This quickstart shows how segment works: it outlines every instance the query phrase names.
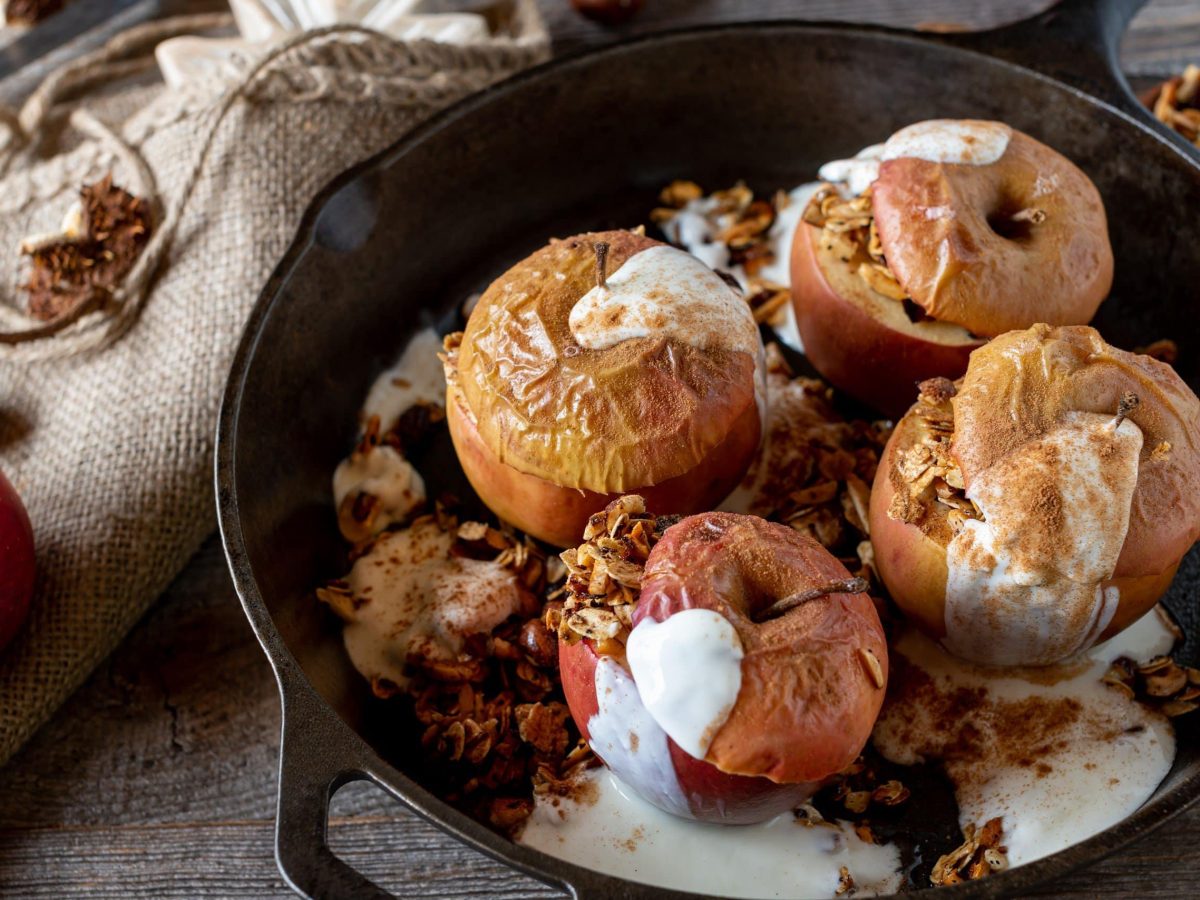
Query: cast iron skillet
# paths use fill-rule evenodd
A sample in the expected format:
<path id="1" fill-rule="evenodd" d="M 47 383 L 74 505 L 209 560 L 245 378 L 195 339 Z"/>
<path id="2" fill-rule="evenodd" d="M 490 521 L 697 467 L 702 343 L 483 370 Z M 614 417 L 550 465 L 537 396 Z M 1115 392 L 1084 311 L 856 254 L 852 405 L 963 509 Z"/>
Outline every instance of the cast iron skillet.
<path id="1" fill-rule="evenodd" d="M 459 840 L 576 896 L 674 896 L 665 892 L 595 873 L 511 843 L 443 803 L 385 758 L 392 744 L 312 590 L 345 569 L 330 496 L 330 473 L 353 443 L 356 412 L 374 375 L 393 359 L 414 329 L 432 322 L 550 236 L 644 222 L 659 187 L 674 176 L 716 187 L 743 177 L 759 188 L 787 187 L 810 179 L 821 161 L 847 156 L 912 121 L 935 116 L 1000 118 L 1064 151 L 1094 178 L 1106 199 L 1117 260 L 1116 284 L 1096 323 L 1111 342 L 1129 348 L 1169 335 L 1179 343 L 1181 374 L 1200 386 L 1195 286 L 1200 280 L 1200 161 L 1184 142 L 1166 134 L 1142 111 L 1116 71 L 1115 47 L 1139 0 L 1067 0 L 1051 11 L 1014 26 L 975 35 L 923 36 L 875 28 L 789 22 L 693 29 L 663 34 L 550 63 L 459 104 L 389 150 L 338 179 L 318 199 L 254 309 L 233 365 L 220 418 L 216 471 L 220 524 L 236 588 L 279 681 L 284 711 L 276 847 L 280 870 L 297 892 L 318 896 L 387 896 L 331 853 L 325 841 L 329 796 L 349 780 L 368 779 Z M 1180 812 L 1200 794 L 1200 741 L 1184 720 L 1177 766 L 1149 804 L 1117 827 L 1046 859 L 945 893 L 945 898 L 1007 895 L 1097 860 Z M 1171 602 L 1194 635 L 1199 564 L 1193 552 L 1176 583 Z"/>

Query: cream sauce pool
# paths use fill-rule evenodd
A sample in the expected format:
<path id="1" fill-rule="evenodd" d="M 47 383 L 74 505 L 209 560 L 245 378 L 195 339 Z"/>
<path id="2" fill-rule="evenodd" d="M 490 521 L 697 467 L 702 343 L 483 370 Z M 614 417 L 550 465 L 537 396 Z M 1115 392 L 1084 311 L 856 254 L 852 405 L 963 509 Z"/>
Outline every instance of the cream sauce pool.
<path id="1" fill-rule="evenodd" d="M 1000 816 L 1009 865 L 1028 863 L 1079 842 L 1120 822 L 1145 803 L 1170 770 L 1176 749 L 1169 720 L 1100 680 L 1116 658 L 1124 656 L 1142 662 L 1171 651 L 1175 637 L 1156 608 L 1120 635 L 1062 666 L 1032 670 L 981 668 L 957 659 L 912 629 L 902 633 L 891 648 L 892 674 L 888 700 L 872 734 L 875 747 L 887 760 L 904 765 L 941 760 L 954 785 L 962 823 L 979 825 Z"/>
<path id="2" fill-rule="evenodd" d="M 849 826 L 841 823 L 812 824 L 789 813 L 757 825 L 722 826 L 681 819 L 645 802 L 604 769 L 591 770 L 578 793 L 581 799 L 540 799 L 519 840 L 522 844 L 597 871 L 654 886 L 736 898 L 780 898 L 833 897 L 838 888 L 841 868 L 846 867 L 856 886 L 855 897 L 892 893 L 901 882 L 899 851 L 894 846 L 870 844 L 860 840 Z"/>

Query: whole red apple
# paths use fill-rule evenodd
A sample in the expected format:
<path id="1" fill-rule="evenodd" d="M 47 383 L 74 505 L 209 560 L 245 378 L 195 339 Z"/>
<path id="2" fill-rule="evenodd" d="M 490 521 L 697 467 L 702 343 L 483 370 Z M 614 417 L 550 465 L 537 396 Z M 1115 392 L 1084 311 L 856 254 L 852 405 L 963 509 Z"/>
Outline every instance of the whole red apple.
<path id="1" fill-rule="evenodd" d="M 9 643 L 26 617 L 33 591 L 35 576 L 35 561 L 32 528 L 26 511 L 18 495 L 1 471 L 0 474 L 0 650 Z"/>
<path id="2" fill-rule="evenodd" d="M 852 593 L 850 574 L 818 543 L 790 528 L 751 516 L 712 512 L 691 516 L 668 528 L 648 555 L 625 654 L 601 654 L 590 639 L 560 642 L 560 667 L 566 700 L 581 733 L 616 776 L 649 802 L 680 816 L 725 824 L 760 822 L 803 803 L 824 781 L 853 762 L 867 741 L 882 702 L 887 674 L 887 648 L 875 606 L 866 593 Z"/>

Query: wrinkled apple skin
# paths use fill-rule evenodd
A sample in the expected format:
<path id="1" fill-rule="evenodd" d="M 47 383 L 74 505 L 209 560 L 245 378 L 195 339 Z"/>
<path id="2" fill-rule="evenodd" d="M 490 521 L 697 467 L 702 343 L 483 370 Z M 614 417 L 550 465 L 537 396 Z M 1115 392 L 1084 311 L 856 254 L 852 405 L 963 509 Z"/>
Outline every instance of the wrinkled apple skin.
<path id="1" fill-rule="evenodd" d="M 590 517 L 622 495 L 565 487 L 521 471 L 499 460 L 484 441 L 460 391 L 450 388 L 447 397 L 447 415 L 449 428 L 459 461 L 471 485 L 490 510 L 505 521 L 554 546 L 567 547 L 577 543 Z M 761 428 L 757 406 L 750 405 L 736 421 L 725 440 L 707 454 L 704 460 L 683 474 L 636 490 L 654 508 L 690 512 L 714 507 L 738 485 L 758 451 Z"/>
<path id="2" fill-rule="evenodd" d="M 882 455 L 872 490 L 869 511 L 870 530 L 877 571 L 895 604 L 913 624 L 931 638 L 940 641 L 946 637 L 945 612 L 948 573 L 947 546 L 922 531 L 920 527 L 891 517 L 888 513 L 896 491 L 890 476 L 900 456 L 920 437 L 918 416 L 910 412 L 899 421 Z M 1161 571 L 1142 574 L 1137 546 L 1127 540 L 1113 577 L 1101 583 L 1102 588 L 1117 588 L 1120 598 L 1118 608 L 1096 642 L 1108 640 L 1135 622 L 1153 607 L 1168 589 L 1180 564 L 1179 559 Z M 944 515 L 944 508 L 933 503 L 930 515 Z"/>
<path id="3" fill-rule="evenodd" d="M 693 758 L 668 739 L 673 768 L 694 819 L 733 825 L 764 821 L 803 802 L 830 777 L 853 762 L 865 744 L 883 701 L 884 688 L 873 683 L 856 655 L 862 647 L 876 653 L 886 680 L 887 648 L 877 611 L 867 594 L 832 594 L 764 623 L 753 622 L 749 616 L 790 593 L 850 577 L 844 568 L 820 545 L 789 528 L 753 517 L 709 512 L 685 519 L 666 531 L 647 561 L 634 625 L 648 616 L 659 621 L 687 608 L 712 609 L 734 623 L 745 650 L 742 687 L 733 711 L 717 734 L 705 760 Z M 585 739 L 590 739 L 588 725 L 599 709 L 595 681 L 599 657 L 591 641 L 560 641 L 559 656 L 563 688 L 569 708 Z M 631 784 L 640 795 L 651 797 L 661 786 Z"/>
<path id="4" fill-rule="evenodd" d="M 766 776 L 776 782 L 794 783 L 821 781 L 850 765 L 865 747 L 882 704 L 888 663 L 886 639 L 873 601 L 867 594 L 831 593 L 764 622 L 755 620 L 761 611 L 783 597 L 850 578 L 848 571 L 816 541 L 787 526 L 751 516 L 714 512 L 688 517 L 666 531 L 648 558 L 633 619 L 635 627 L 647 616 L 661 622 L 674 613 L 693 608 L 714 610 L 732 623 L 743 645 L 741 692 L 727 720 L 715 736 L 706 758 L 723 771 Z M 859 654 L 868 649 L 879 663 L 884 685 L 875 684 Z"/>
<path id="5" fill-rule="evenodd" d="M 26 618 L 33 592 L 35 576 L 35 558 L 31 524 L 21 500 L 4 475 L 0 472 L 0 649 L 4 648 L 12 639 Z"/>
<path id="6" fill-rule="evenodd" d="M 680 748 L 668 737 L 669 752 L 679 785 L 695 820 L 728 825 L 751 824 L 768 820 L 801 804 L 819 788 L 820 784 L 780 784 L 763 777 L 748 777 L 724 773 L 708 762 L 694 758 Z M 599 657 L 591 641 L 586 639 L 570 643 L 559 642 L 560 671 L 567 704 L 583 738 L 591 741 L 587 723 L 599 712 L 595 686 L 595 673 Z M 662 786 L 629 784 L 641 796 L 651 799 Z"/>

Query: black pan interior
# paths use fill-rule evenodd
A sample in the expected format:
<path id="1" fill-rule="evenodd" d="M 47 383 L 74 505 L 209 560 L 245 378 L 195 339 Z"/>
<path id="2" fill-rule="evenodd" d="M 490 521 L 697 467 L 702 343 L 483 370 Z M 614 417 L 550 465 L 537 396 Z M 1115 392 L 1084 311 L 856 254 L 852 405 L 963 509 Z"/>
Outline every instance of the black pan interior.
<path id="1" fill-rule="evenodd" d="M 659 188 L 673 177 L 691 178 L 712 189 L 742 178 L 758 189 L 786 188 L 812 179 L 819 163 L 850 154 L 914 120 L 941 116 L 1003 119 L 1069 155 L 1097 182 L 1106 202 L 1117 263 L 1115 288 L 1095 323 L 1109 341 L 1129 349 L 1168 336 L 1180 345 L 1179 370 L 1195 388 L 1200 382 L 1200 330 L 1195 286 L 1200 283 L 1200 176 L 1182 151 L 1084 95 L 1009 65 L 923 40 L 867 30 L 777 24 L 692 31 L 624 45 L 556 65 L 468 101 L 392 151 L 342 180 L 310 217 L 257 309 L 227 401 L 237 405 L 230 435 L 231 484 L 246 561 L 278 634 L 311 683 L 343 720 L 388 758 L 390 729 L 342 652 L 338 632 L 312 598 L 314 585 L 345 570 L 330 497 L 331 472 L 353 443 L 357 410 L 373 377 L 395 357 L 415 328 L 446 319 L 457 303 L 550 236 L 644 223 Z M 1200 742 L 1185 723 L 1176 768 L 1158 795 L 1163 797 L 1200 772 Z M 1172 591 L 1171 605 L 1195 634 L 1197 556 L 1194 552 Z M 1111 840 L 1071 859 L 1077 865 L 1111 847 Z M 1043 876 L 1066 867 L 1063 862 L 1038 868 Z"/>

